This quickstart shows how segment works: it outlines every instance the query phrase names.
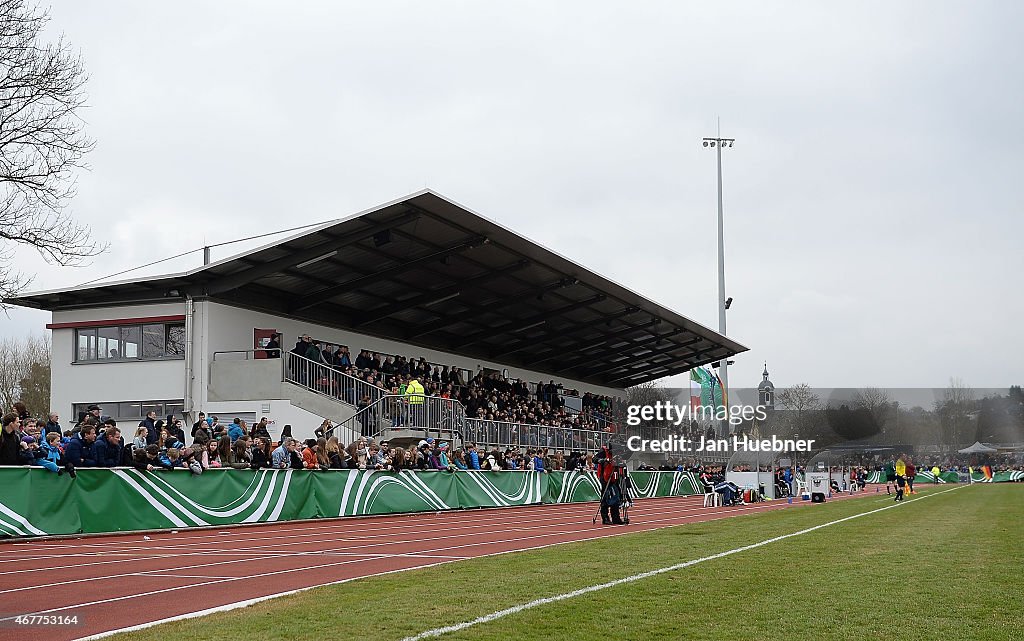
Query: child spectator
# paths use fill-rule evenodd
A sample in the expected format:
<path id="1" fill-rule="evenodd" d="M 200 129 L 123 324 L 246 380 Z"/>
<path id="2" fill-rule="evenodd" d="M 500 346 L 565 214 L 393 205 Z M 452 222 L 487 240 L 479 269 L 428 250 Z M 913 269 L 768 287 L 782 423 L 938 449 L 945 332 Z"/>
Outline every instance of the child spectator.
<path id="1" fill-rule="evenodd" d="M 307 439 L 302 453 L 303 467 L 308 470 L 319 470 L 320 467 L 315 448 L 318 442 L 314 439 Z"/>
<path id="2" fill-rule="evenodd" d="M 143 448 L 135 449 L 133 453 L 133 466 L 140 471 L 152 471 L 158 467 L 162 469 L 171 469 L 171 465 L 165 464 L 160 455 L 158 444 L 151 444 Z"/>

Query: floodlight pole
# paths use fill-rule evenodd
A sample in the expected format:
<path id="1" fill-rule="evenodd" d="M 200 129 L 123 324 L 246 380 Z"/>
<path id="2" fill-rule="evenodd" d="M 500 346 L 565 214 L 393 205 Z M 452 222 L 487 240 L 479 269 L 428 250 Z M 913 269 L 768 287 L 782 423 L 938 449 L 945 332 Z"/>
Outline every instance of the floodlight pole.
<path id="1" fill-rule="evenodd" d="M 717 137 L 703 137 L 703 147 L 715 147 L 717 160 L 718 230 L 718 263 L 719 277 L 718 281 L 719 297 L 719 333 L 725 336 L 727 331 L 726 316 L 725 273 L 724 242 L 723 186 L 722 173 L 722 147 L 727 146 L 731 147 L 736 139 L 727 139 L 720 136 L 720 125 Z M 729 391 L 728 374 L 728 357 L 721 359 L 719 368 L 723 391 L 723 406 L 725 404 L 726 426 L 730 425 L 728 418 L 729 409 L 725 401 L 725 395 Z"/>

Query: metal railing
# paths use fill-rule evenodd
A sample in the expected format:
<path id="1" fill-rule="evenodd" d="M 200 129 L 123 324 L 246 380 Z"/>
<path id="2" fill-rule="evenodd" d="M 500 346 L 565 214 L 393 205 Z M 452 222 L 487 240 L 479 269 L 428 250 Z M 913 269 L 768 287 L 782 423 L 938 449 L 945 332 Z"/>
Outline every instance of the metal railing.
<path id="1" fill-rule="evenodd" d="M 367 406 L 361 408 L 350 418 L 337 424 L 334 429 L 346 429 L 367 437 L 375 437 L 385 429 L 411 428 L 436 433 L 440 436 L 445 433 L 459 435 L 464 431 L 466 418 L 464 406 L 456 400 L 422 395 L 389 395 L 382 396 Z"/>
<path id="2" fill-rule="evenodd" d="M 331 397 L 357 407 L 362 402 L 367 401 L 373 405 L 386 395 L 386 390 L 368 382 L 340 371 L 329 365 L 317 362 L 299 355 L 288 352 L 283 360 L 286 363 L 283 376 L 284 380 L 317 393 Z"/>
<path id="3" fill-rule="evenodd" d="M 585 429 L 494 421 L 482 419 L 465 419 L 466 426 L 462 434 L 464 443 L 472 441 L 487 449 L 515 447 L 545 447 L 558 450 L 574 450 L 586 452 L 596 452 L 613 438 L 613 433 Z"/>

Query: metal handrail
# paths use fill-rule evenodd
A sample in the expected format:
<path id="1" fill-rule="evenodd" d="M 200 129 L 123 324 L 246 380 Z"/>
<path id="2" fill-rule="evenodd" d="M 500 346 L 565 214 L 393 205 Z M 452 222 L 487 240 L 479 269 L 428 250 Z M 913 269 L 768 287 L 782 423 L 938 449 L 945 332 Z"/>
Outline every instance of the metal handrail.
<path id="1" fill-rule="evenodd" d="M 495 421 L 483 419 L 466 419 L 466 425 L 462 435 L 465 442 L 472 441 L 485 448 L 532 447 L 546 447 L 554 449 L 596 452 L 613 438 L 614 434 L 608 432 L 575 428 Z"/>
<path id="2" fill-rule="evenodd" d="M 385 394 L 367 406 L 361 408 L 351 417 L 335 425 L 333 429 L 343 428 L 366 437 L 377 437 L 383 429 L 394 428 L 422 429 L 428 432 L 459 434 L 464 431 L 466 418 L 464 406 L 458 400 L 424 395 L 397 395 Z"/>
<path id="3" fill-rule="evenodd" d="M 314 392 L 328 396 L 353 406 L 368 398 L 372 405 L 386 395 L 386 390 L 337 369 L 324 363 L 320 363 L 287 351 L 285 359 L 284 380 Z"/>

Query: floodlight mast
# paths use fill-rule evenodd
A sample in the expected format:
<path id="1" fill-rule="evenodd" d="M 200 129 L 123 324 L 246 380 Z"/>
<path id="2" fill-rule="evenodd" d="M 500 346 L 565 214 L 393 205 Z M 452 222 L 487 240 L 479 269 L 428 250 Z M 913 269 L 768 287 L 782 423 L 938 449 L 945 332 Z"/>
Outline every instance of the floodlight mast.
<path id="1" fill-rule="evenodd" d="M 726 311 L 731 303 L 731 298 L 727 303 L 725 290 L 724 225 L 723 202 L 722 155 L 722 148 L 727 146 L 731 148 L 736 139 L 721 138 L 720 129 L 717 137 L 705 137 L 702 141 L 705 148 L 712 148 L 716 149 L 717 163 L 718 226 L 718 251 L 719 333 L 725 336 L 727 330 Z M 729 390 L 728 375 L 728 357 L 721 359 L 719 369 L 723 392 L 723 405 L 725 405 L 726 429 L 730 424 L 728 420 L 729 409 L 725 397 Z"/>

